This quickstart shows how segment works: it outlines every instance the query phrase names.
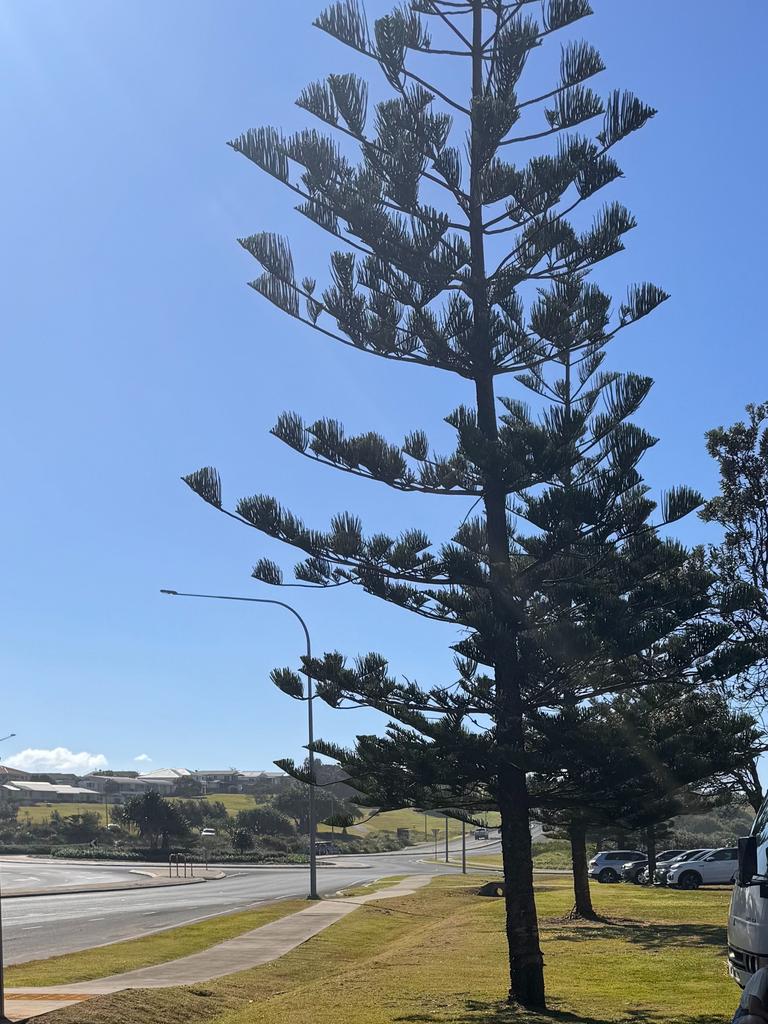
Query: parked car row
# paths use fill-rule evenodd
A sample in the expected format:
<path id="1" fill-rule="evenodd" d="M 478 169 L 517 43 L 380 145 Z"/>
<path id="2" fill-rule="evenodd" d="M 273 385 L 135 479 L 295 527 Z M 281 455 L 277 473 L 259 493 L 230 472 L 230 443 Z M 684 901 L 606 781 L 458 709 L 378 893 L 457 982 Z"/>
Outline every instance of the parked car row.
<path id="1" fill-rule="evenodd" d="M 730 884 L 734 882 L 738 866 L 738 852 L 736 848 L 729 847 L 719 849 L 673 850 L 662 851 L 657 854 L 654 884 L 689 890 L 696 889 L 702 885 Z M 589 862 L 589 876 L 602 883 L 613 883 L 622 880 L 638 884 L 648 884 L 648 858 L 640 850 L 600 851 Z"/>

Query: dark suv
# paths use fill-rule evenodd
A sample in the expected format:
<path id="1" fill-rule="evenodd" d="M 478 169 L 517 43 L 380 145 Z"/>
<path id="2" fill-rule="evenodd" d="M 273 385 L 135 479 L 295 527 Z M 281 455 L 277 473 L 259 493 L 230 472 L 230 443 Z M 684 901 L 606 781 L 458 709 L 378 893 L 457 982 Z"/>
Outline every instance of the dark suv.
<path id="1" fill-rule="evenodd" d="M 648 865 L 648 859 L 646 855 L 638 860 L 631 860 L 622 865 L 621 876 L 623 881 L 638 884 L 640 883 L 642 874 Z M 662 865 L 670 863 L 675 859 L 684 854 L 686 850 L 666 850 L 658 853 L 656 859 L 657 864 Z"/>

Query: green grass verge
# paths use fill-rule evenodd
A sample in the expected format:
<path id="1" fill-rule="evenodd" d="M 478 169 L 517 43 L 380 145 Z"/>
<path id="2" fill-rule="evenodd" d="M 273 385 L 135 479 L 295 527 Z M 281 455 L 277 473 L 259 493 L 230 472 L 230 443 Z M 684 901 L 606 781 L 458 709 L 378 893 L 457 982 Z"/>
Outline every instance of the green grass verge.
<path id="1" fill-rule="evenodd" d="M 549 879 L 539 887 L 538 899 L 551 1011 L 544 1015 L 508 1009 L 503 1001 L 508 984 L 502 901 L 475 896 L 477 882 L 448 876 L 409 897 L 370 903 L 276 962 L 203 985 L 159 991 L 129 991 L 98 999 L 49 1015 L 48 1024 L 339 1024 L 554 1024 L 713 1024 L 729 1020 L 738 999 L 738 988 L 727 978 L 724 956 L 727 891 L 680 892 L 629 887 L 594 887 L 596 908 L 612 921 L 592 926 L 562 922 L 572 900 L 568 880 Z"/>
<path id="2" fill-rule="evenodd" d="M 345 898 L 371 894 L 389 888 L 408 876 L 401 875 L 399 876 L 391 876 L 376 880 L 372 882 L 351 888 L 340 890 L 339 895 Z"/>
<path id="3" fill-rule="evenodd" d="M 363 822 L 351 827 L 348 831 L 352 834 L 364 835 L 377 831 L 395 831 L 399 828 L 408 828 L 412 834 L 411 838 L 416 841 L 432 841 L 432 830 L 437 828 L 442 836 L 445 828 L 445 818 L 442 814 L 420 812 L 411 808 L 400 809 L 382 812 Z M 449 836 L 461 835 L 462 824 L 454 819 L 448 819 Z M 499 815 L 492 811 L 487 816 L 490 827 L 496 827 L 499 822 Z"/>
<path id="4" fill-rule="evenodd" d="M 570 870 L 572 862 L 569 842 L 565 840 L 552 840 L 545 842 L 533 842 L 532 849 L 534 867 L 539 869 Z M 469 863 L 478 866 L 485 866 L 501 868 L 502 864 L 501 853 L 487 854 L 473 854 Z M 588 849 L 588 857 L 594 856 L 595 848 L 591 846 Z"/>
<path id="5" fill-rule="evenodd" d="M 239 913 L 215 917 L 208 920 L 159 932 L 148 936 L 74 953 L 7 967 L 4 974 L 7 987 L 31 987 L 64 984 L 90 980 L 158 964 L 192 954 L 303 909 L 308 905 L 304 899 L 278 902 Z"/>

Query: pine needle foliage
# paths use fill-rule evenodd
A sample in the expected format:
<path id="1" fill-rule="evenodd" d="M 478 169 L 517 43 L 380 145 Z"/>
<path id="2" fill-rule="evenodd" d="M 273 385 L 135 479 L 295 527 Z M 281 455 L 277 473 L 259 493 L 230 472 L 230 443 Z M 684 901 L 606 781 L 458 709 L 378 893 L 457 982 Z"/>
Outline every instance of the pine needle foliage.
<path id="1" fill-rule="evenodd" d="M 657 681 L 698 673 L 724 633 L 704 616 L 709 575 L 699 560 L 660 532 L 698 507 L 700 496 L 683 486 L 654 502 L 638 466 L 656 439 L 631 421 L 651 387 L 649 378 L 604 367 L 612 341 L 663 303 L 667 293 L 653 283 L 630 284 L 617 302 L 602 289 L 591 272 L 623 247 L 636 221 L 610 190 L 623 175 L 614 151 L 653 117 L 655 110 L 630 92 L 598 92 L 602 58 L 578 33 L 591 8 L 586 0 L 410 0 L 370 23 L 359 0 L 336 0 L 317 17 L 315 26 L 373 63 L 391 94 L 372 104 L 366 83 L 353 73 L 336 73 L 304 88 L 297 102 L 317 123 L 290 134 L 271 126 L 248 130 L 230 145 L 295 195 L 298 211 L 331 238 L 330 264 L 324 277 L 296 269 L 286 239 L 262 232 L 240 242 L 261 268 L 251 285 L 260 295 L 317 334 L 373 356 L 450 373 L 467 382 L 470 400 L 446 416 L 457 437 L 453 450 L 441 453 L 421 429 L 393 442 L 373 431 L 351 434 L 332 416 L 309 423 L 296 411 L 282 414 L 272 432 L 295 452 L 337 470 L 403 491 L 459 498 L 456 533 L 441 543 L 408 522 L 389 533 L 369 533 L 358 517 L 343 511 L 325 528 L 307 524 L 272 496 L 256 493 L 225 509 L 217 471 L 207 467 L 184 479 L 211 506 L 300 551 L 295 580 L 314 587 L 358 586 L 370 595 L 459 629 L 455 677 L 435 687 L 400 680 L 379 653 L 348 660 L 336 652 L 302 665 L 331 707 L 374 707 L 391 720 L 385 736 L 361 737 L 353 751 L 318 742 L 315 749 L 338 759 L 368 802 L 446 808 L 466 816 L 491 806 L 501 811 L 510 962 L 510 1000 L 529 1007 L 545 1006 L 544 979 L 532 882 L 527 773 L 536 767 L 529 723 L 535 716 Z M 534 96 L 526 72 L 539 49 L 560 41 L 560 62 L 550 90 Z M 281 668 L 273 679 L 285 693 L 303 699 L 301 675 Z M 281 568 L 262 558 L 253 575 L 267 584 L 284 584 Z"/>

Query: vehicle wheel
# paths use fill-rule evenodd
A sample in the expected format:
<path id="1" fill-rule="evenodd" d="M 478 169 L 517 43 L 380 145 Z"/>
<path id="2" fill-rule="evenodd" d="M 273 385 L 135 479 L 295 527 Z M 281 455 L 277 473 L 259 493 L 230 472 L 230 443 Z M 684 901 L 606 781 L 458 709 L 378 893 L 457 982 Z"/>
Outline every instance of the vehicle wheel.
<path id="1" fill-rule="evenodd" d="M 641 884 L 641 872 L 637 870 L 634 874 L 632 878 L 632 882 L 637 885 Z"/>
<path id="2" fill-rule="evenodd" d="M 611 868 L 603 868 L 598 875 L 598 882 L 605 884 L 617 882 L 619 879 L 617 872 Z"/>
<path id="3" fill-rule="evenodd" d="M 686 890 L 693 890 L 698 889 L 702 882 L 701 876 L 696 871 L 685 871 L 680 877 L 678 881 L 679 888 Z"/>

